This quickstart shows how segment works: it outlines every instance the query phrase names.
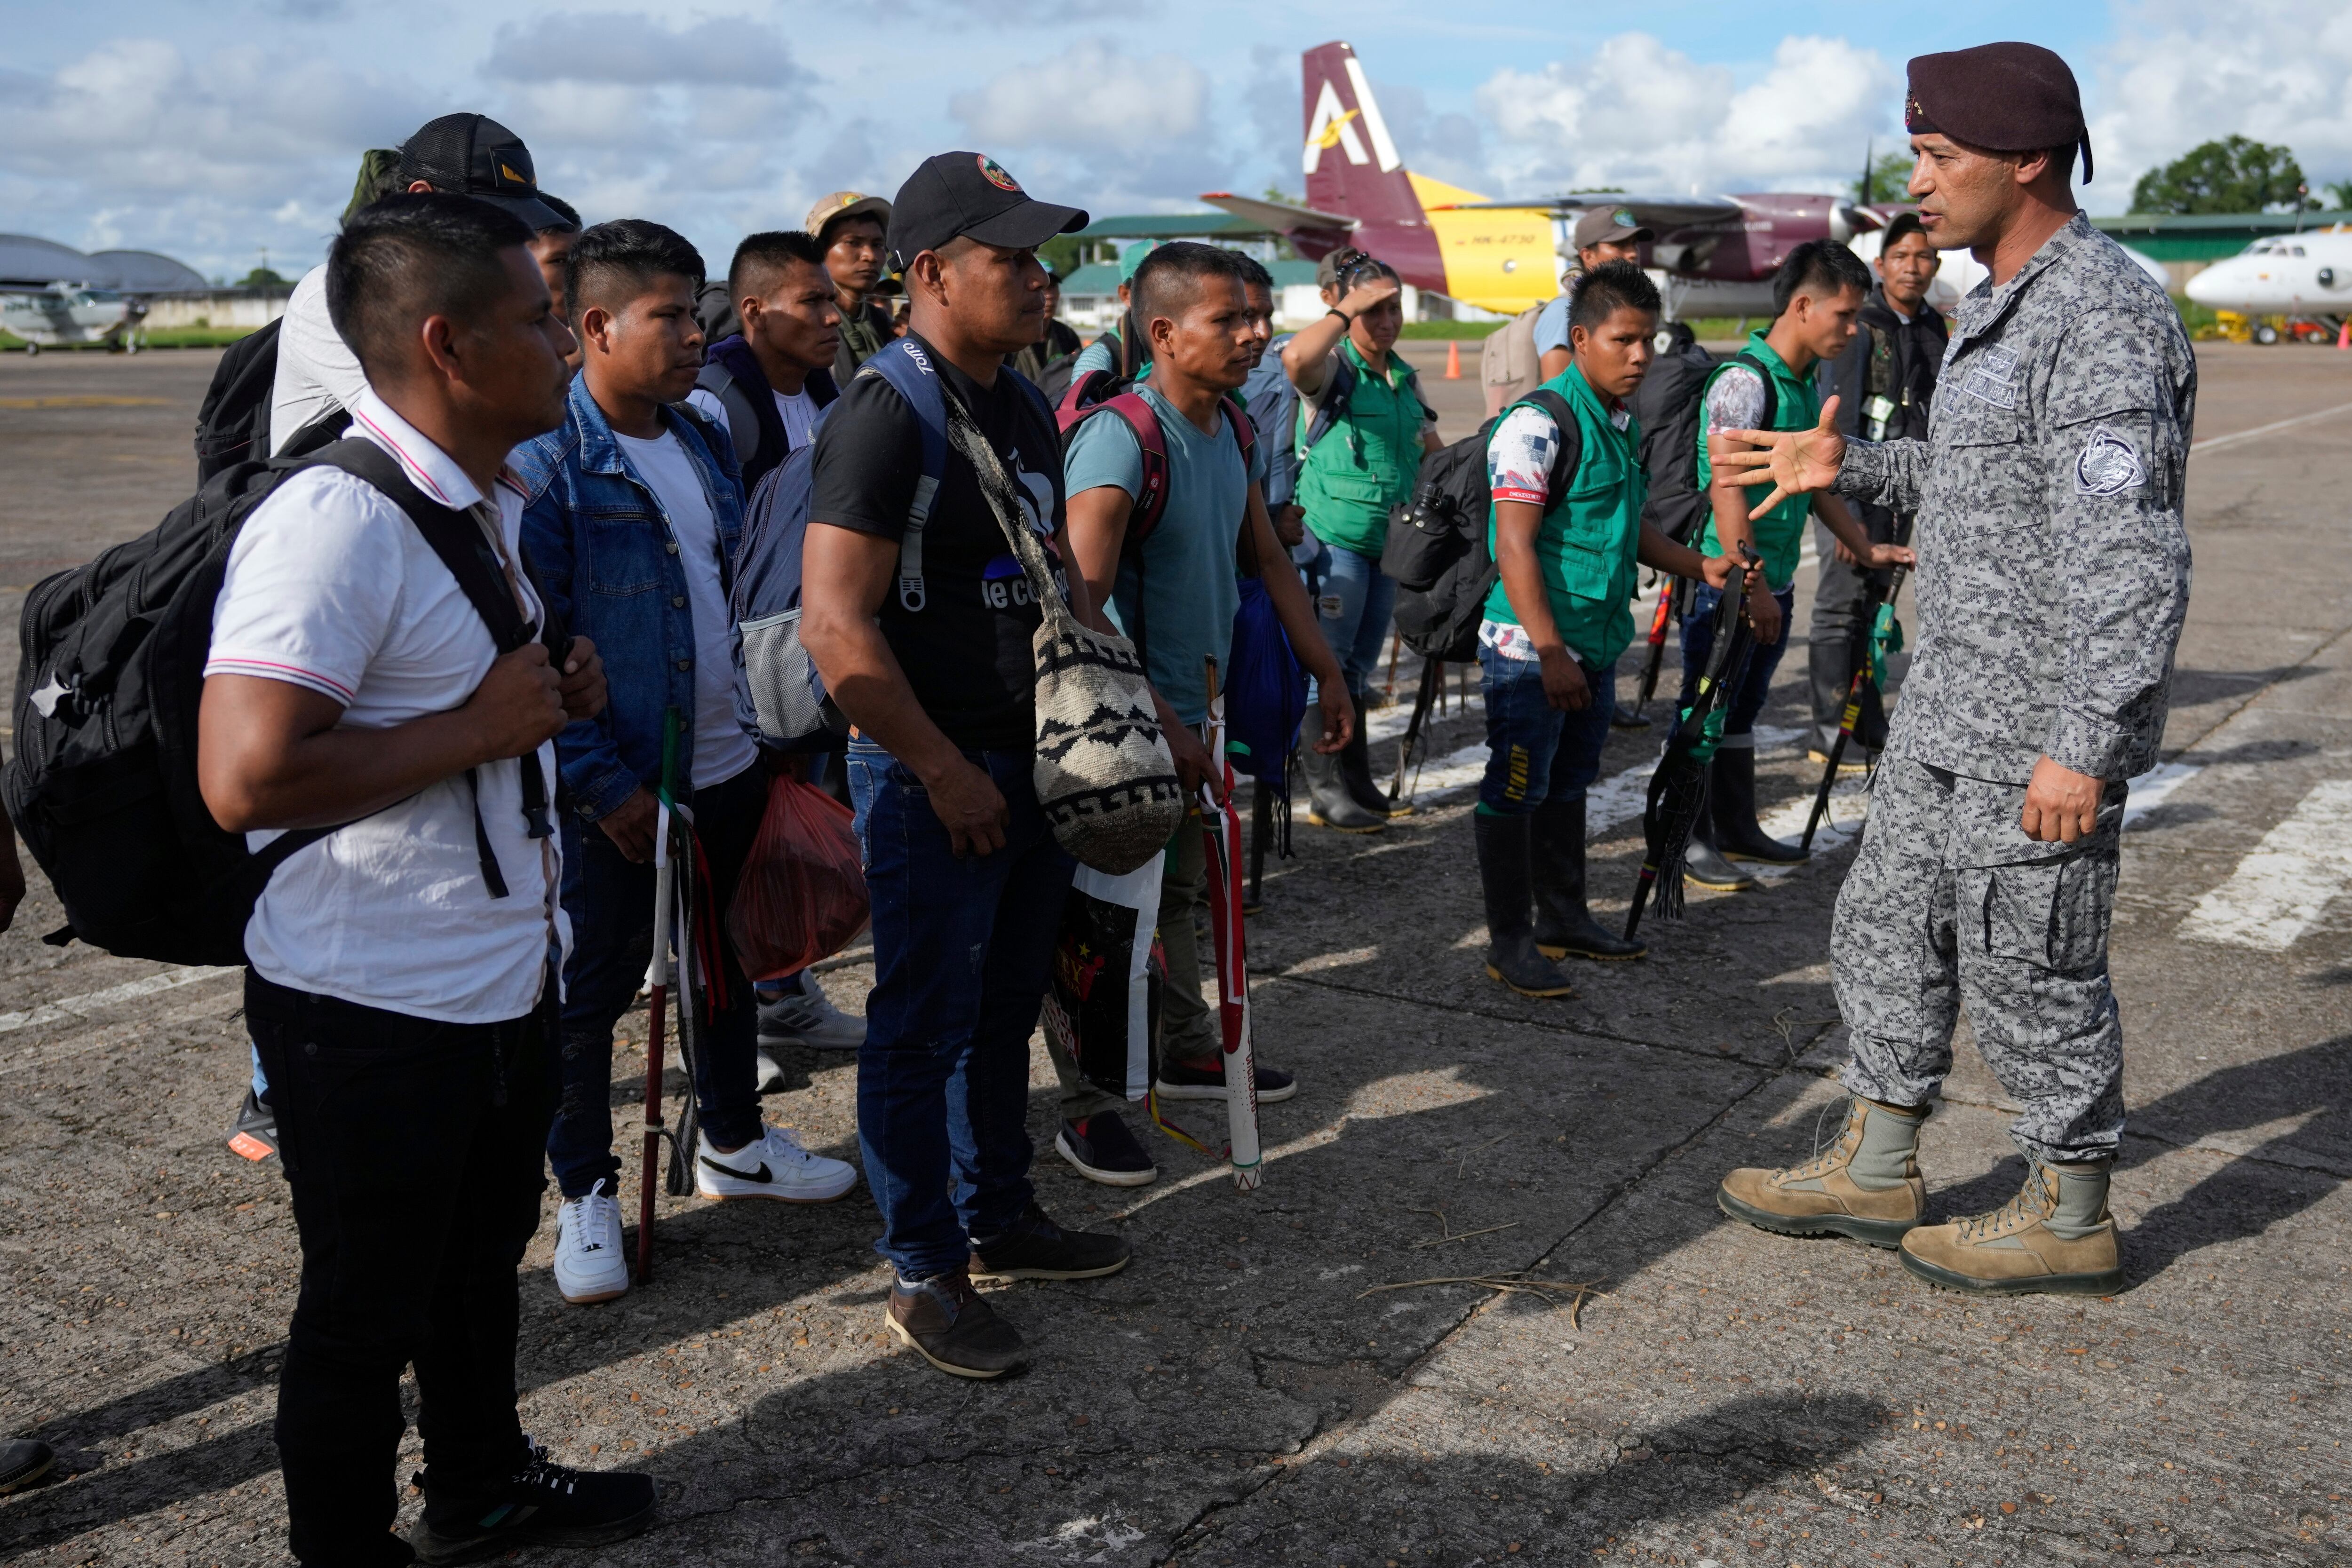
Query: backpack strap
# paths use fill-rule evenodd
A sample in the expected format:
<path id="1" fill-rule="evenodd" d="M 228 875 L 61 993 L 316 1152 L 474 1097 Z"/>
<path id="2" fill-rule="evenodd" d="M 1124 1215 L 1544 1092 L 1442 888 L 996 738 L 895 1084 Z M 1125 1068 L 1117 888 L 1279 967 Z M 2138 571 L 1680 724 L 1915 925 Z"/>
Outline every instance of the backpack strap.
<path id="1" fill-rule="evenodd" d="M 726 454 L 736 462 L 739 477 L 747 476 L 751 484 L 788 456 L 788 443 L 781 415 L 746 342 L 739 337 L 730 337 L 712 345 L 695 385 L 716 395 L 727 412 Z M 746 430 L 757 433 L 747 452 L 739 444 L 733 433 Z M 709 442 L 716 454 L 720 444 L 715 439 Z M 679 409 L 690 406 L 680 399 Z"/>
<path id="2" fill-rule="evenodd" d="M 1316 411 L 1307 430 L 1297 444 L 1301 457 L 1349 415 L 1357 373 L 1345 353 L 1335 350 L 1331 374 L 1316 403 Z"/>
<path id="3" fill-rule="evenodd" d="M 1775 379 L 1769 369 L 1749 350 L 1743 349 L 1726 361 L 1725 364 L 1740 364 L 1753 371 L 1762 383 L 1764 404 L 1759 429 L 1771 430 L 1776 424 L 1779 401 Z"/>
<path id="4" fill-rule="evenodd" d="M 1255 427 L 1244 403 L 1236 391 L 1223 394 L 1221 401 L 1235 436 L 1243 460 L 1245 476 L 1250 465 L 1254 462 L 1256 439 Z"/>
<path id="5" fill-rule="evenodd" d="M 1559 506 L 1566 494 L 1581 457 L 1581 426 L 1564 396 L 1548 387 L 1538 387 L 1520 402 L 1541 409 L 1555 423 L 1558 440 L 1547 483 L 1547 512 Z"/>
<path id="6" fill-rule="evenodd" d="M 323 449 L 303 465 L 332 466 L 361 479 L 400 507 L 446 568 L 491 634 L 498 654 L 503 655 L 548 632 L 551 655 L 558 657 L 570 638 L 525 620 L 506 574 L 481 528 L 468 513 L 450 508 L 425 497 L 408 478 L 398 459 L 371 441 L 350 437 Z M 522 804 L 530 838 L 544 838 L 553 834 L 547 783 L 535 751 L 520 759 Z M 470 768 L 467 776 L 474 796 L 473 814 L 478 864 L 486 886 L 493 899 L 509 894 L 479 813 L 478 773 Z"/>
<path id="7" fill-rule="evenodd" d="M 948 416 L 945 393 L 937 372 L 919 345 L 911 337 L 893 339 L 866 361 L 858 372 L 877 374 L 898 391 L 916 416 L 919 434 L 921 466 L 901 540 L 898 593 L 902 608 L 910 612 L 919 612 L 928 601 L 922 570 L 922 537 L 946 469 L 948 447 Z"/>

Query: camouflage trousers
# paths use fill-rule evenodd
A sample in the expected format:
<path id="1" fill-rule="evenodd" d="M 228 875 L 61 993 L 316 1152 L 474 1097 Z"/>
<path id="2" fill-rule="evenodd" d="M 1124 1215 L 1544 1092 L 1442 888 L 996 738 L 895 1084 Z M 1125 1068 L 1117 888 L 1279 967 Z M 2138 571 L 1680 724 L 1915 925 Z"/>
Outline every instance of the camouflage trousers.
<path id="1" fill-rule="evenodd" d="M 2030 1157 L 2061 1163 L 2112 1156 L 2123 1125 L 2120 1026 L 2106 963 L 2126 785 L 2109 783 L 2093 835 L 2072 845 L 2034 842 L 2019 826 L 2024 787 L 1963 778 L 1897 755 L 1886 755 L 1875 777 L 1863 842 L 1838 899 L 1832 930 L 1832 976 L 1854 1052 L 1841 1079 L 1852 1092 L 1896 1106 L 1921 1106 L 1936 1095 L 1952 1063 L 1951 1037 L 1963 1005 L 1989 1069 L 2022 1112 L 2010 1131 Z"/>

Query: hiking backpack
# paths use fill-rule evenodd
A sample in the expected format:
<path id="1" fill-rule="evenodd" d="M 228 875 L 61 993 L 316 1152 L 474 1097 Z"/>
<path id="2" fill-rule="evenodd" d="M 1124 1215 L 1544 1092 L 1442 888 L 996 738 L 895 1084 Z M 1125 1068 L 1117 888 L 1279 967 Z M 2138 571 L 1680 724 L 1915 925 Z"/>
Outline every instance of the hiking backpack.
<path id="1" fill-rule="evenodd" d="M 58 946 L 77 938 L 121 956 L 223 967 L 245 962 L 244 932 L 257 898 L 277 866 L 336 827 L 288 831 L 257 852 L 215 821 L 197 785 L 197 720 L 215 612 L 230 552 L 248 515 L 291 474 L 310 466 L 337 466 L 381 490 L 406 512 L 483 616 L 502 655 L 532 637 L 480 527 L 467 514 L 436 505 L 415 489 L 394 456 L 367 440 L 345 439 L 308 456 L 238 462 L 218 473 L 151 532 L 38 583 L 27 596 L 20 623 L 21 660 L 14 713 L 16 750 L 0 782 L 15 828 L 56 889 L 68 924 L 44 940 Z M 521 785 L 534 837 L 551 831 L 545 781 L 533 757 L 526 758 Z M 484 882 L 494 897 L 508 893 L 476 817 Z M 568 641 L 551 624 L 545 631 L 552 653 Z"/>
<path id="2" fill-rule="evenodd" d="M 1405 645 L 1422 655 L 1454 663 L 1476 659 L 1477 633 L 1486 600 L 1499 574 L 1489 546 L 1492 503 L 1486 449 L 1495 429 L 1509 408 L 1483 423 L 1474 434 L 1425 457 L 1412 500 L 1391 512 L 1381 558 L 1381 570 L 1399 583 L 1393 617 Z M 1520 402 L 1540 407 L 1552 418 L 1560 435 L 1548 481 L 1547 510 L 1559 503 L 1580 457 L 1580 429 L 1564 396 L 1541 386 Z"/>
<path id="3" fill-rule="evenodd" d="M 240 462 L 265 462 L 272 456 L 272 402 L 282 317 L 231 343 L 217 365 L 199 410 L 194 438 L 198 487 Z M 348 410 L 329 409 L 293 434 L 275 455 L 288 459 L 314 455 L 342 435 L 351 423 Z"/>
<path id="4" fill-rule="evenodd" d="M 751 712 L 739 716 L 763 747 L 784 751 L 829 750 L 849 729 L 802 642 L 803 556 L 813 492 L 815 436 L 835 405 L 819 410 L 810 440 L 761 478 L 751 495 L 735 563 L 730 606 L 739 691 L 748 696 Z M 904 611 L 919 613 L 929 601 L 923 570 L 923 535 L 949 461 L 946 392 L 923 347 L 911 337 L 888 341 L 859 368 L 857 376 L 878 375 L 898 392 L 917 418 L 921 467 L 899 546 L 898 570 L 892 590 Z M 999 371 L 1045 408 L 1034 386 L 1008 366 Z"/>
<path id="5" fill-rule="evenodd" d="M 1531 307 L 1505 322 L 1487 337 L 1480 351 L 1480 381 L 1490 407 L 1496 411 L 1526 397 L 1543 381 L 1535 340 L 1537 319 L 1549 300 Z"/>
<path id="6" fill-rule="evenodd" d="M 1650 485 L 1644 518 L 1675 541 L 1696 547 L 1712 516 L 1710 500 L 1696 480 L 1697 447 L 1704 419 L 1704 392 L 1719 362 L 1696 342 L 1687 323 L 1675 322 L 1664 329 L 1670 345 L 1658 354 L 1630 402 L 1642 429 L 1638 452 Z M 1777 416 L 1777 394 L 1770 373 L 1744 350 L 1721 363 L 1740 363 L 1757 371 L 1764 385 L 1763 425 L 1769 427 Z"/>
<path id="7" fill-rule="evenodd" d="M 739 455 L 741 483 L 747 494 L 789 456 L 785 431 L 770 386 L 760 372 L 746 340 L 738 335 L 711 341 L 695 386 L 717 397 L 727 413 L 724 428 L 713 434 L 729 444 L 730 452 L 741 453 L 733 433 L 749 429 L 758 433 L 748 455 Z M 803 389 L 820 414 L 838 396 L 829 368 L 809 371 Z"/>
<path id="8" fill-rule="evenodd" d="M 217 365 L 198 413 L 194 439 L 199 486 L 226 468 L 243 461 L 266 459 L 269 455 L 269 427 L 278 340 L 282 317 L 229 344 Z"/>

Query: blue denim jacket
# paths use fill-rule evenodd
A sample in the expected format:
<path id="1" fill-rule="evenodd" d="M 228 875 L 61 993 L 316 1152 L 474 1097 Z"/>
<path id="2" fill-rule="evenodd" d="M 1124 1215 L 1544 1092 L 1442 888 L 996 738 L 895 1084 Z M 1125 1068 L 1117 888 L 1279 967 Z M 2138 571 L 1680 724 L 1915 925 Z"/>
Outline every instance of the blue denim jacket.
<path id="1" fill-rule="evenodd" d="M 682 724 L 678 755 L 682 775 L 692 755 L 697 644 L 684 568 L 669 522 L 654 493 L 631 469 L 583 377 L 574 376 L 562 425 L 515 449 L 509 461 L 528 493 L 521 530 L 530 568 L 541 594 L 575 634 L 592 638 L 604 664 L 611 696 L 603 715 L 569 725 L 555 740 L 560 768 L 573 807 L 585 821 L 600 820 L 659 779 L 665 713 L 677 709 Z M 739 471 L 730 443 L 696 417 L 672 407 L 664 413 L 703 484 L 719 539 L 722 581 L 730 584 L 744 517 Z"/>

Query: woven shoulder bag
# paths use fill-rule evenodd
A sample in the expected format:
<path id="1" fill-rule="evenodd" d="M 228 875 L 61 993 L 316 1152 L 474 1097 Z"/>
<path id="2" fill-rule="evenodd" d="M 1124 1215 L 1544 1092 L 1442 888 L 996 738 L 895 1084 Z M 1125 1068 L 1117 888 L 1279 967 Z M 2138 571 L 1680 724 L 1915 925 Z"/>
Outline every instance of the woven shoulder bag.
<path id="1" fill-rule="evenodd" d="M 1012 479 L 959 399 L 947 397 L 950 444 L 971 463 L 1045 618 L 1033 642 L 1036 674 L 1034 789 L 1059 843 L 1081 862 L 1111 875 L 1134 872 L 1161 852 L 1183 818 L 1186 805 L 1138 650 L 1130 639 L 1087 628 L 1074 617 L 1055 583 L 1042 542 L 1023 518 Z"/>

